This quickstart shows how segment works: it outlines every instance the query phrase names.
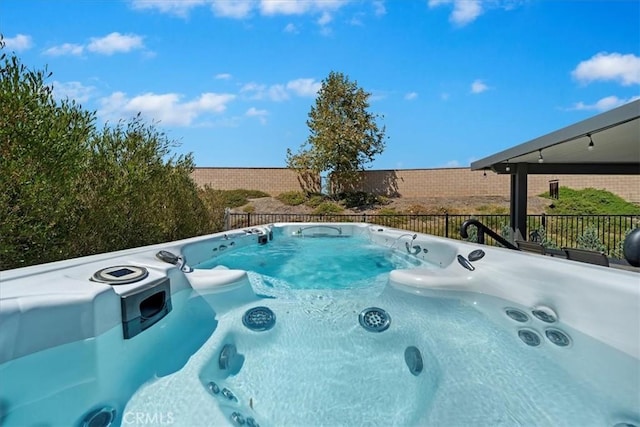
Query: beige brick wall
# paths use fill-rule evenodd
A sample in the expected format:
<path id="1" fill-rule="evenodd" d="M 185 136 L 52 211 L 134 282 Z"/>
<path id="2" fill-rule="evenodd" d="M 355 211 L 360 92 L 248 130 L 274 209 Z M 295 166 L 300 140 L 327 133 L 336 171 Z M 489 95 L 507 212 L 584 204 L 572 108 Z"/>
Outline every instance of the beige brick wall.
<path id="1" fill-rule="evenodd" d="M 435 169 L 380 170 L 367 171 L 362 186 L 363 190 L 371 193 L 412 197 L 428 196 L 432 197 L 467 196 L 479 195 L 486 196 L 509 196 L 509 175 L 499 175 L 492 172 L 472 171 L 468 168 L 441 168 Z M 302 187 L 295 171 L 285 168 L 196 168 L 192 175 L 195 182 L 201 186 L 207 184 L 216 189 L 226 190 L 241 189 L 260 190 L 274 196 L 286 191 L 300 191 Z M 532 196 L 547 192 L 549 188 L 549 180 L 559 179 L 559 185 L 578 189 L 589 188 L 604 189 L 640 205 L 640 175 L 529 175 L 528 180 L 528 194 Z"/>
<path id="2" fill-rule="evenodd" d="M 289 191 L 301 191 L 302 187 L 300 183 L 298 174 L 293 170 L 286 168 L 213 168 L 200 167 L 195 169 L 191 176 L 198 186 L 204 187 L 206 184 L 217 190 L 232 190 L 237 189 L 258 190 L 266 192 L 272 196 L 276 196 L 281 193 Z"/>

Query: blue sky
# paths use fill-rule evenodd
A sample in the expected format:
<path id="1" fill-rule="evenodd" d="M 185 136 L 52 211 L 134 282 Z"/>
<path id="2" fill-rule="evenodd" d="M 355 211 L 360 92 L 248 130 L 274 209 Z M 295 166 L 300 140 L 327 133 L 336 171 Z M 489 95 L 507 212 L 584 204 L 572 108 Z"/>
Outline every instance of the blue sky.
<path id="1" fill-rule="evenodd" d="M 0 29 L 9 50 L 16 53 L 29 68 L 48 68 L 56 96 L 74 98 L 86 109 L 96 111 L 99 124 L 130 118 L 139 112 L 179 144 L 176 153 L 192 152 L 198 166 L 253 167 L 284 167 L 287 147 L 296 152 L 308 136 L 307 116 L 323 79 L 332 71 L 342 72 L 370 94 L 370 112 L 385 116 L 379 123 L 386 126 L 386 149 L 370 167 L 374 169 L 464 167 L 471 162 L 633 100 L 640 96 L 640 1 L 617 0 L 590 1 L 449 0 L 69 0 L 1 0 L 0 5 Z"/>

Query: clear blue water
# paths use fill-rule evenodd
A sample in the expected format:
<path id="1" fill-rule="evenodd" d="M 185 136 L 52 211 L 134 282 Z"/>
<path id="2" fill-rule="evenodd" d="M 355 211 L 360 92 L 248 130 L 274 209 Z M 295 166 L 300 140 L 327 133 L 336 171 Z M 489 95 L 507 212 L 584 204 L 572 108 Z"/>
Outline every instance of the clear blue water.
<path id="1" fill-rule="evenodd" d="M 119 425 L 233 426 L 232 413 L 253 418 L 261 426 L 474 426 L 612 426 L 619 422 L 636 421 L 640 397 L 640 385 L 619 380 L 607 382 L 611 366 L 617 366 L 631 378 L 640 378 L 638 362 L 562 324 L 555 325 L 570 334 L 574 343 L 568 348 L 559 348 L 546 341 L 539 347 L 528 347 L 516 335 L 522 325 L 505 315 L 504 309 L 515 304 L 482 295 L 452 295 L 434 298 L 413 295 L 386 286 L 390 269 L 414 268 L 421 264 L 408 254 L 372 245 L 362 238 L 279 238 L 266 245 L 233 249 L 198 266 L 212 268 L 218 265 L 247 270 L 255 293 L 269 297 L 239 305 L 237 301 L 225 311 L 216 314 L 202 297 L 185 291 L 174 297 L 174 309 L 168 317 L 134 339 L 122 342 L 119 329 L 94 339 L 31 355 L 0 367 L 0 375 L 19 386 L 20 393 L 30 398 L 22 407 L 6 402 L 11 412 L 2 423 L 2 427 L 30 425 L 74 426 L 90 408 L 106 403 L 117 408 Z M 241 322 L 245 311 L 256 306 L 268 306 L 276 315 L 275 327 L 259 333 L 248 329 Z M 389 329 L 379 333 L 366 331 L 359 323 L 358 314 L 367 307 L 381 307 L 392 317 Z M 410 373 L 403 354 L 408 346 L 415 346 L 422 354 L 425 369 L 417 376 Z M 231 343 L 238 351 L 234 370 L 222 370 L 219 361 L 222 349 Z M 237 400 L 231 401 L 209 390 L 211 381 L 235 394 Z M 548 326 L 532 318 L 525 326 L 540 332 Z M 30 396 L 56 387 L 39 400 Z M 207 296 L 225 301 L 224 293 Z M 73 371 L 72 384 L 63 382 Z"/>
<path id="2" fill-rule="evenodd" d="M 413 268 L 426 265 L 415 257 L 378 245 L 371 244 L 363 237 L 353 237 L 277 238 L 265 245 L 245 247 L 227 251 L 194 267 L 203 269 L 223 266 L 233 269 L 241 269 L 257 273 L 262 276 L 266 284 L 277 284 L 295 289 L 346 289 L 369 286 L 371 280 L 394 269 Z"/>
<path id="3" fill-rule="evenodd" d="M 610 426 L 624 418 L 611 395 L 611 389 L 597 387 L 587 378 L 580 378 L 555 361 L 563 350 L 570 359 L 582 359 L 586 352 L 602 352 L 598 343 L 574 331 L 570 331 L 577 348 L 559 350 L 547 342 L 538 348 L 529 347 L 518 339 L 514 322 L 501 313 L 505 302 L 484 298 L 480 301 L 420 298 L 390 288 L 377 295 L 358 289 L 351 291 L 290 290 L 279 293 L 277 298 L 258 303 L 272 309 L 277 317 L 276 327 L 266 332 L 253 332 L 243 326 L 241 320 L 245 311 L 258 304 L 249 304 L 220 315 L 217 330 L 179 372 L 145 384 L 128 402 L 125 412 L 171 413 L 177 426 L 232 425 L 230 416 L 235 412 L 254 419 L 262 426 L 404 426 Z M 393 319 L 388 330 L 378 333 L 367 332 L 358 323 L 358 312 L 369 306 L 383 307 Z M 233 344 L 241 356 L 239 368 L 232 373 L 220 369 L 218 361 L 221 350 L 226 344 Z M 417 377 L 411 374 L 404 360 L 404 351 L 409 346 L 416 346 L 422 354 L 425 369 Z M 208 391 L 210 381 L 231 391 L 239 400 L 232 402 Z M 601 357 L 614 363 L 634 363 L 627 356 L 604 352 Z M 497 323 L 477 308 L 492 310 L 499 314 Z"/>

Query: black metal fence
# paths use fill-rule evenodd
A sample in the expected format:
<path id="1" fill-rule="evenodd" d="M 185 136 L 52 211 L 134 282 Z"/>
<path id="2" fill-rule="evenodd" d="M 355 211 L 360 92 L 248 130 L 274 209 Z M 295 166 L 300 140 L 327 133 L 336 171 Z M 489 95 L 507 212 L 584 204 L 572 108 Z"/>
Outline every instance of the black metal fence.
<path id="1" fill-rule="evenodd" d="M 485 215 L 481 214 L 465 215 L 442 214 L 436 215 L 420 215 L 400 214 L 388 215 L 366 214 L 302 214 L 270 213 L 262 214 L 225 212 L 225 226 L 226 230 L 280 222 L 359 222 L 368 223 L 450 238 L 461 239 L 459 231 L 463 222 L 471 217 L 476 219 L 505 238 L 509 239 L 509 215 Z M 529 239 L 541 241 L 548 248 L 579 247 L 587 243 L 593 245 L 601 245 L 601 248 L 592 247 L 588 249 L 603 250 L 609 257 L 622 258 L 622 245 L 627 232 L 640 226 L 640 215 L 548 215 L 527 215 Z M 469 240 L 475 240 L 475 227 L 470 227 Z M 486 244 L 498 245 L 493 239 L 487 237 Z"/>

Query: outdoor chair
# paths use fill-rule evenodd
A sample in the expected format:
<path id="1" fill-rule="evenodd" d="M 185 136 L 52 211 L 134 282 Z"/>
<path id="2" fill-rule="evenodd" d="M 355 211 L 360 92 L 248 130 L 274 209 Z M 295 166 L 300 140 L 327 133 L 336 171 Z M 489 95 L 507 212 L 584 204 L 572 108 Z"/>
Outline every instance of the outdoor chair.
<path id="1" fill-rule="evenodd" d="M 605 266 L 609 267 L 609 260 L 606 254 L 602 252 L 593 251 L 589 250 L 563 247 L 562 250 L 567 254 L 567 259 L 582 262 L 598 265 Z"/>

